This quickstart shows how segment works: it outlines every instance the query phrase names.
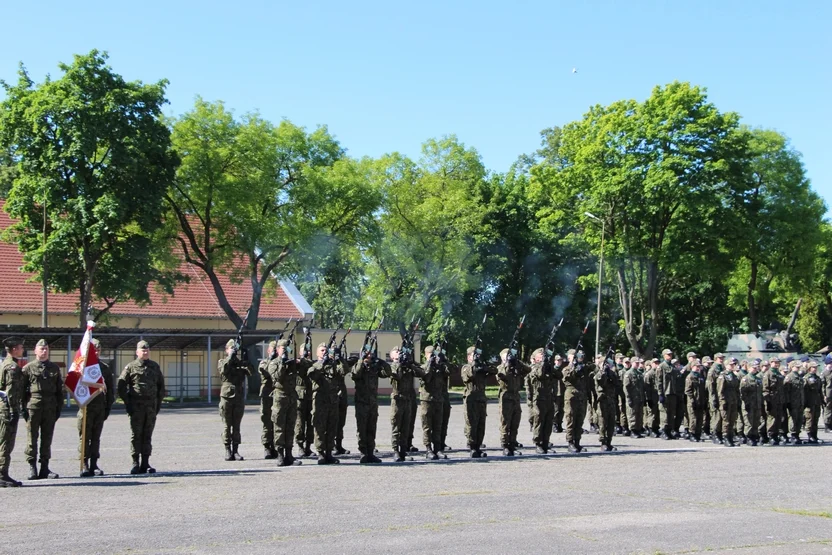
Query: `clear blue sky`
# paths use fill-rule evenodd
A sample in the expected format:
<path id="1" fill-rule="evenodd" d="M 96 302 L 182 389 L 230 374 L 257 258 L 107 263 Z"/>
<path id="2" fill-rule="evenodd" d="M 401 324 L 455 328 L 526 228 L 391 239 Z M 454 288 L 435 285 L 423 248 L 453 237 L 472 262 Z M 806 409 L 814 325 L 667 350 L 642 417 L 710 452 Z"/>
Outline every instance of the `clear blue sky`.
<path id="1" fill-rule="evenodd" d="M 22 60 L 38 83 L 48 72 L 58 76 L 57 63 L 94 48 L 109 51 L 111 66 L 128 79 L 169 79 L 170 115 L 188 111 L 197 95 L 209 100 L 223 100 L 238 113 L 256 110 L 274 122 L 284 117 L 310 128 L 325 123 L 353 156 L 376 156 L 396 150 L 417 157 L 423 140 L 453 133 L 480 152 L 488 169 L 504 172 L 519 154 L 537 149 L 540 129 L 579 119 L 590 105 L 627 98 L 644 99 L 655 85 L 681 80 L 708 87 L 710 99 L 723 111 L 738 111 L 746 124 L 777 129 L 791 138 L 794 147 L 801 152 L 814 187 L 832 208 L 832 165 L 827 134 L 832 126 L 830 95 L 832 88 L 832 2 L 739 1 L 519 2 L 220 2 L 32 1 L 5 6 L 0 45 L 0 79 L 14 79 L 18 61 Z"/>

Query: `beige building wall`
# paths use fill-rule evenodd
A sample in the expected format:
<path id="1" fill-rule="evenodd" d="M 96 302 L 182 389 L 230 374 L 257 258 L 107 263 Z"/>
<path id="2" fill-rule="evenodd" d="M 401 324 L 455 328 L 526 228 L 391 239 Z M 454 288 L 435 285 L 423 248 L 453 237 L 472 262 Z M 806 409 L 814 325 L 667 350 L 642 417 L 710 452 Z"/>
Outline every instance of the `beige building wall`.
<path id="1" fill-rule="evenodd" d="M 231 330 L 235 328 L 227 318 L 177 318 L 155 317 L 122 316 L 110 318 L 109 326 L 127 329 L 169 329 L 194 330 L 198 329 L 213 330 Z M 24 314 L 2 313 L 0 317 L 0 325 L 26 326 L 39 328 L 41 324 L 41 314 Z M 76 315 L 62 315 L 50 314 L 48 320 L 49 327 L 59 328 L 76 328 L 80 324 Z M 281 328 L 285 325 L 286 319 L 259 319 L 258 326 L 264 329 Z"/>

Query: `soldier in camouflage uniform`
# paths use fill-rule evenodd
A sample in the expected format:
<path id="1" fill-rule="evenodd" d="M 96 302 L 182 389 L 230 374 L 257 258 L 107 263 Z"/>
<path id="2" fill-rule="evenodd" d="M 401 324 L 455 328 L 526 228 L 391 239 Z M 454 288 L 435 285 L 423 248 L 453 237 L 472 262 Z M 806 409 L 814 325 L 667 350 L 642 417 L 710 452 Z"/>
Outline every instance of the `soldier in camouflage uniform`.
<path id="1" fill-rule="evenodd" d="M 540 348 L 532 352 L 530 373 L 527 379 L 530 384 L 533 403 L 531 410 L 533 417 L 533 424 L 532 428 L 533 440 L 536 446 L 536 453 L 541 454 L 548 453 L 551 434 L 553 429 L 554 405 L 554 381 L 562 378 L 562 373 L 559 367 L 555 366 L 551 360 L 546 361 L 544 348 Z"/>
<path id="2" fill-rule="evenodd" d="M 501 361 L 497 369 L 497 379 L 499 387 L 499 401 L 501 441 L 504 456 L 514 456 L 517 443 L 517 434 L 521 416 L 520 393 L 525 377 L 532 369 L 520 360 L 508 349 L 503 349 L 500 354 Z"/>
<path id="3" fill-rule="evenodd" d="M 821 377 L 817 375 L 818 364 L 815 360 L 808 363 L 809 369 L 804 380 L 804 401 L 805 411 L 804 416 L 806 425 L 808 429 L 808 443 L 813 444 L 819 443 L 817 436 L 820 411 L 823 404 L 823 386 Z"/>
<path id="4" fill-rule="evenodd" d="M 313 400 L 313 386 L 308 374 L 314 363 L 311 357 L 312 353 L 307 351 L 307 347 L 305 343 L 301 349 L 301 355 L 297 367 L 296 389 L 297 399 L 297 416 L 295 428 L 295 440 L 302 456 L 310 457 L 313 453 L 311 448 L 314 442 L 314 429 L 312 420 Z"/>
<path id="5" fill-rule="evenodd" d="M 763 373 L 763 395 L 767 416 L 767 430 L 769 439 L 773 445 L 779 445 L 779 439 L 784 401 L 783 389 L 784 383 L 783 377 L 779 372 L 777 368 L 771 367 Z M 764 363 L 766 367 L 769 364 Z"/>
<path id="6" fill-rule="evenodd" d="M 568 450 L 573 453 L 579 453 L 582 449 L 580 442 L 583 431 L 583 425 L 586 414 L 589 397 L 589 391 L 592 386 L 592 365 L 584 365 L 583 360 L 584 356 L 583 352 L 570 349 L 567 354 L 568 364 L 563 371 L 564 381 L 566 385 L 564 400 L 566 409 L 566 438 L 568 445 Z"/>
<path id="7" fill-rule="evenodd" d="M 478 458 L 486 456 L 481 449 L 484 437 L 487 414 L 487 398 L 485 390 L 488 375 L 493 375 L 497 372 L 496 368 L 486 364 L 482 361 L 475 357 L 475 346 L 467 348 L 467 364 L 462 367 L 461 376 L 465 388 L 463 401 L 465 408 L 465 434 L 472 458 Z"/>
<path id="8" fill-rule="evenodd" d="M 336 464 L 341 461 L 332 456 L 337 432 L 339 411 L 338 386 L 337 374 L 344 375 L 347 371 L 346 366 L 340 359 L 336 359 L 334 350 L 330 351 L 326 343 L 320 343 L 317 349 L 318 358 L 307 374 L 313 383 L 313 423 L 315 430 L 315 444 L 318 455 L 317 464 Z"/>
<path id="9" fill-rule="evenodd" d="M 390 351 L 390 357 L 393 362 L 390 366 L 392 391 L 391 398 L 391 418 L 392 436 L 391 441 L 394 453 L 394 461 L 399 462 L 404 461 L 409 450 L 408 441 L 412 432 L 409 428 L 411 421 L 411 411 L 415 410 L 415 377 L 424 377 L 424 370 L 412 360 L 401 361 L 401 349 L 397 346 Z"/>
<path id="10" fill-rule="evenodd" d="M 553 385 L 554 414 L 553 419 L 553 431 L 559 433 L 563 433 L 563 424 L 565 413 L 564 394 L 565 396 L 565 384 L 562 378 L 564 365 L 564 361 L 561 355 L 556 355 L 553 362 L 553 366 L 558 370 L 561 377 L 554 380 Z"/>
<path id="11" fill-rule="evenodd" d="M 628 358 L 625 364 L 625 356 L 621 353 L 616 353 L 614 370 L 618 377 L 616 396 L 616 419 L 617 423 L 615 432 L 626 436 L 630 435 L 627 415 L 626 394 L 623 386 L 624 376 L 630 365 Z"/>
<path id="12" fill-rule="evenodd" d="M 785 399 L 784 416 L 785 424 L 792 435 L 790 439 L 784 432 L 784 441 L 787 443 L 802 444 L 800 437 L 800 432 L 803 422 L 804 392 L 804 385 L 803 380 L 799 373 L 788 366 L 785 367 L 784 388 L 784 401 Z"/>
<path id="13" fill-rule="evenodd" d="M 657 369 L 656 378 L 656 384 L 659 397 L 659 403 L 662 407 L 661 414 L 663 440 L 678 439 L 679 435 L 674 431 L 677 424 L 677 413 L 680 409 L 680 403 L 682 398 L 683 390 L 680 386 L 680 371 L 671 363 L 673 352 L 669 349 L 665 349 L 662 353 L 664 360 Z"/>
<path id="14" fill-rule="evenodd" d="M 348 454 L 351 452 L 343 447 L 344 428 L 346 423 L 346 419 L 348 407 L 348 392 L 344 377 L 345 376 L 336 374 L 335 379 L 337 384 L 338 396 L 338 421 L 335 444 L 335 454 L 340 455 Z M 341 355 L 346 357 L 346 352 Z"/>
<path id="15" fill-rule="evenodd" d="M 424 350 L 425 355 L 424 374 L 421 378 L 420 383 L 421 419 L 423 440 L 426 450 L 426 459 L 431 460 L 436 460 L 440 458 L 440 454 L 443 450 L 443 445 L 441 435 L 445 399 L 443 389 L 450 372 L 447 362 L 442 353 L 434 353 L 434 346 L 427 346 Z"/>
<path id="16" fill-rule="evenodd" d="M 378 413 L 378 377 L 389 377 L 391 373 L 390 365 L 385 361 L 377 358 L 373 352 L 368 352 L 363 360 L 357 360 L 352 369 L 352 376 L 355 386 L 355 391 L 354 395 L 358 445 L 362 456 L 359 462 L 363 464 L 377 464 L 383 462 L 375 454 Z"/>
<path id="17" fill-rule="evenodd" d="M 598 415 L 599 441 L 602 451 L 615 451 L 611 444 L 615 432 L 616 418 L 616 409 L 618 398 L 619 383 L 617 370 L 611 367 L 605 359 L 600 354 L 596 359 L 594 378 L 594 386 L 598 403 Z"/>
<path id="18" fill-rule="evenodd" d="M 20 487 L 22 483 L 11 478 L 8 473 L 16 438 L 19 419 L 24 406 L 23 404 L 25 381 L 19 362 L 24 352 L 23 339 L 12 337 L 3 340 L 7 355 L 0 366 L 0 487 Z"/>
<path id="19" fill-rule="evenodd" d="M 708 408 L 711 414 L 710 424 L 711 428 L 711 439 L 714 444 L 721 444 L 723 441 L 722 429 L 723 425 L 719 402 L 719 397 L 717 389 L 717 385 L 718 377 L 727 370 L 723 363 L 724 358 L 719 352 L 715 357 L 716 361 L 709 370 L 706 379 L 706 390 L 708 394 L 709 404 Z M 736 359 L 732 357 L 729 361 L 728 368 L 731 373 L 736 366 Z"/>
<path id="20" fill-rule="evenodd" d="M 452 365 L 447 359 L 445 362 L 448 372 L 442 381 L 443 403 L 443 413 L 441 435 L 441 439 L 442 451 L 448 451 L 451 449 L 446 442 L 449 421 L 451 410 L 451 405 L 449 392 L 450 380 L 450 373 L 456 371 L 458 365 Z"/>
<path id="21" fill-rule="evenodd" d="M 131 433 L 131 453 L 133 464 L 130 474 L 155 473 L 155 469 L 149 465 L 149 459 L 152 453 L 152 437 L 158 413 L 165 395 L 164 377 L 157 363 L 151 360 L 149 344 L 143 340 L 138 342 L 136 352 L 138 358 L 126 366 L 119 377 L 117 387 L 119 396 L 123 401 L 130 419 Z"/>
<path id="22" fill-rule="evenodd" d="M 762 403 L 762 385 L 757 375 L 759 367 L 753 365 L 749 371 L 740 380 L 740 397 L 742 406 L 743 418 L 743 422 L 747 430 L 747 439 L 751 446 L 757 446 L 759 439 L 759 431 L 760 411 Z"/>
<path id="23" fill-rule="evenodd" d="M 46 340 L 42 339 L 37 342 L 35 349 L 36 360 L 29 363 L 23 368 L 24 382 L 23 416 L 27 423 L 27 443 L 24 453 L 30 468 L 29 480 L 58 478 L 57 474 L 49 470 L 49 461 L 51 457 L 51 447 L 55 423 L 60 417 L 63 404 L 63 380 L 59 367 L 49 360 L 49 348 Z M 36 463 L 39 454 L 40 468 L 39 473 Z"/>
<path id="24" fill-rule="evenodd" d="M 735 426 L 736 422 L 739 396 L 739 380 L 732 370 L 728 368 L 718 376 L 716 387 L 722 422 L 723 441 L 725 446 L 735 446 L 734 439 Z"/>
<path id="25" fill-rule="evenodd" d="M 267 348 L 266 358 L 263 358 L 258 365 L 258 371 L 260 378 L 260 388 L 259 392 L 260 404 L 260 413 L 262 426 L 261 437 L 261 442 L 264 448 L 264 459 L 270 460 L 276 458 L 277 454 L 274 443 L 274 424 L 272 420 L 272 407 L 273 403 L 272 394 L 274 387 L 271 376 L 267 370 L 269 363 L 276 348 L 276 341 L 270 341 Z"/>
<path id="26" fill-rule="evenodd" d="M 99 356 L 99 365 L 105 386 L 104 391 L 89 401 L 86 407 L 86 428 L 84 452 L 84 467 L 80 477 L 102 476 L 103 472 L 97 465 L 100 454 L 100 439 L 104 423 L 109 417 L 112 405 L 115 399 L 115 386 L 113 373 L 108 364 L 100 361 L 100 341 L 94 338 L 90 341 Z M 77 424 L 79 435 L 79 451 L 81 441 L 84 437 L 83 430 L 83 411 L 79 410 L 77 417 Z"/>
<path id="27" fill-rule="evenodd" d="M 760 435 L 758 434 L 747 434 L 749 425 L 746 420 L 746 413 L 743 409 L 743 403 L 742 392 L 740 389 L 739 407 L 737 413 L 737 421 L 735 425 L 735 432 L 742 444 L 747 444 L 751 435 Z M 734 372 L 738 379 L 741 385 L 742 381 L 749 373 L 746 367 L 740 366 L 739 370 Z M 754 379 L 759 379 L 759 374 Z"/>
<path id="28" fill-rule="evenodd" d="M 703 423 L 703 412 L 707 409 L 708 403 L 708 398 L 706 388 L 705 377 L 701 374 L 703 366 L 700 360 L 694 360 L 689 363 L 689 371 L 686 378 L 685 391 L 685 396 L 687 400 L 687 406 L 689 429 L 689 440 L 700 443 Z"/>
<path id="29" fill-rule="evenodd" d="M 644 379 L 641 371 L 638 357 L 629 358 L 630 367 L 626 370 L 623 380 L 623 387 L 625 392 L 627 416 L 629 428 L 624 435 L 631 435 L 636 438 L 643 438 L 644 424 L 643 420 L 644 412 Z M 625 364 L 629 360 L 625 358 Z"/>
<path id="30" fill-rule="evenodd" d="M 709 373 L 711 368 L 718 358 L 721 356 L 723 360 L 718 361 L 722 364 L 725 356 L 721 353 L 717 353 L 713 359 L 707 356 L 702 359 L 703 366 L 700 372 L 705 381 L 706 387 L 706 394 L 707 392 L 707 382 Z M 703 413 L 703 432 L 709 436 L 712 436 L 712 429 L 710 424 L 711 418 L 710 401 L 708 397 Z"/>
<path id="31" fill-rule="evenodd" d="M 245 459 L 237 452 L 241 441 L 240 427 L 245 408 L 245 385 L 247 377 L 251 375 L 251 369 L 247 361 L 239 359 L 235 339 L 229 339 L 225 347 L 226 356 L 218 361 L 218 371 L 221 381 L 219 410 L 223 425 L 221 436 L 222 441 L 225 447 L 225 461 L 231 461 L 236 460 L 241 461 Z"/>
<path id="32" fill-rule="evenodd" d="M 296 388 L 297 382 L 298 362 L 293 357 L 289 348 L 290 342 L 286 339 L 277 340 L 274 356 L 269 362 L 267 369 L 274 387 L 272 394 L 273 403 L 272 410 L 272 417 L 274 425 L 274 440 L 277 453 L 277 466 L 290 466 L 294 464 L 300 464 L 293 455 L 294 435 L 297 412 L 297 397 Z"/>
<path id="33" fill-rule="evenodd" d="M 832 354 L 827 354 L 825 358 L 824 357 L 825 368 L 822 374 L 822 378 L 824 394 L 824 406 L 825 432 L 832 432 Z"/>

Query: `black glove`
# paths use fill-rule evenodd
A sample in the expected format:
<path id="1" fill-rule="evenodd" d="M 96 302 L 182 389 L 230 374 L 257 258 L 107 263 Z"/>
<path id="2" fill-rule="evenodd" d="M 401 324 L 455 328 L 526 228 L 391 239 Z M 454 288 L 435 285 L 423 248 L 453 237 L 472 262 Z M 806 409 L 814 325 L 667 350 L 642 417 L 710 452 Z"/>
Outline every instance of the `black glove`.
<path id="1" fill-rule="evenodd" d="M 24 421 L 28 422 L 29 418 L 29 413 L 28 409 L 24 408 L 22 412 L 22 414 Z"/>
<path id="2" fill-rule="evenodd" d="M 665 404 L 666 400 L 666 399 L 663 393 L 659 397 L 659 403 L 663 405 Z"/>

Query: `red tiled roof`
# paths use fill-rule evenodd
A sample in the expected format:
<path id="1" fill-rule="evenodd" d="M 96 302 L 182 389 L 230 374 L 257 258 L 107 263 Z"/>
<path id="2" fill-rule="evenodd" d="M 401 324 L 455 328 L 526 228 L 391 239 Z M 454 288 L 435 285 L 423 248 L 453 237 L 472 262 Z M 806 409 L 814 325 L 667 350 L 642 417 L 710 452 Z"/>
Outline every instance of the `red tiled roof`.
<path id="1" fill-rule="evenodd" d="M 151 303 L 142 307 L 132 302 L 118 303 L 110 310 L 115 315 L 126 316 L 196 318 L 226 318 L 225 314 L 220 307 L 209 281 L 200 269 L 183 261 L 178 271 L 190 278 L 190 283 L 179 284 L 175 289 L 173 296 L 162 295 L 154 290 L 153 285 L 149 287 Z M 42 308 L 42 289 L 38 282 L 30 281 L 34 274 L 22 272 L 23 258 L 16 245 L 0 241 L 0 313 L 40 313 Z M 279 285 L 276 295 L 263 298 L 259 314 L 260 320 L 296 318 L 303 317 L 302 313 L 286 293 L 283 287 Z M 244 314 L 251 300 L 252 290 L 250 282 L 232 283 L 226 275 L 218 274 L 219 280 L 230 304 L 240 314 Z M 49 314 L 77 314 L 78 294 L 49 293 Z M 5 230 L 13 221 L 3 209 L 4 200 L 0 199 L 0 231 Z"/>

